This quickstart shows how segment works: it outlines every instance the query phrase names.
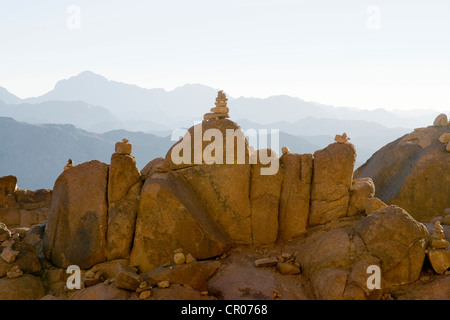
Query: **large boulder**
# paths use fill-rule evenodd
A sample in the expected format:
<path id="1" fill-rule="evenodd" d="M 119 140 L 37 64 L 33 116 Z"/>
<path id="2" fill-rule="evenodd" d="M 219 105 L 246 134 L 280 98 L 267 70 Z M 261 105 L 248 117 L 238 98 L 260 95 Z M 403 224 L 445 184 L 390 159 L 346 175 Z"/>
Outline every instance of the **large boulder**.
<path id="1" fill-rule="evenodd" d="M 285 249 L 291 252 L 297 252 L 296 261 L 301 265 L 303 273 L 311 282 L 315 295 L 319 299 L 378 299 L 381 294 L 380 290 L 372 290 L 367 287 L 368 274 L 366 269 L 372 265 L 379 266 L 381 273 L 381 291 L 397 286 L 412 283 L 418 279 L 424 261 L 426 244 L 429 234 L 424 225 L 414 220 L 410 215 L 400 208 L 395 206 L 391 206 L 382 211 L 372 213 L 367 217 L 357 216 L 340 218 L 325 225 L 321 225 L 308 230 L 308 237 L 289 243 Z"/>
<path id="2" fill-rule="evenodd" d="M 282 178 L 281 171 L 277 170 L 276 174 L 263 175 L 261 169 L 266 168 L 271 166 L 272 160 L 267 164 L 261 164 L 260 154 L 263 153 L 267 157 L 274 161 L 279 161 L 277 154 L 271 150 L 264 149 L 256 151 L 257 163 L 251 165 L 250 201 L 251 207 L 251 228 L 253 244 L 258 245 L 271 244 L 277 241 L 278 233 L 278 216 Z"/>
<path id="3" fill-rule="evenodd" d="M 380 260 L 382 277 L 387 287 L 410 283 L 418 279 L 425 257 L 425 251 L 429 234 L 425 226 L 417 221 L 401 208 L 396 206 L 390 206 L 385 209 L 385 212 L 375 212 L 358 222 L 355 228 L 355 234 L 359 236 L 372 256 L 376 257 Z"/>
<path id="4" fill-rule="evenodd" d="M 57 266 L 65 269 L 70 265 L 77 265 L 82 269 L 87 269 L 95 264 L 106 260 L 106 239 L 107 217 L 107 191 L 108 165 L 97 161 L 91 161 L 74 167 L 63 172 L 56 181 L 53 191 L 52 204 L 45 230 L 44 249 L 45 256 Z"/>
<path id="5" fill-rule="evenodd" d="M 404 209 L 416 219 L 421 222 L 427 222 L 432 218 L 441 214 L 445 208 L 450 207 L 450 154 L 445 150 L 445 146 L 439 140 L 441 135 L 450 131 L 450 127 L 434 127 L 430 127 L 418 129 L 390 143 L 375 153 L 366 163 L 356 170 L 355 177 L 361 178 L 366 177 L 372 178 L 376 186 L 376 196 L 388 204 L 394 204 Z"/>
<path id="6" fill-rule="evenodd" d="M 139 197 L 142 186 L 140 175 L 134 156 L 116 153 L 111 156 L 111 163 L 109 168 L 108 185 L 108 210 L 107 245 L 107 250 L 106 255 L 108 260 L 124 258 L 129 258 L 134 232 L 136 219 L 139 203 Z"/>
<path id="7" fill-rule="evenodd" d="M 251 172 L 248 143 L 241 129 L 235 122 L 225 119 L 215 120 L 211 119 L 191 127 L 183 138 L 168 151 L 164 163 L 159 170 L 176 170 L 185 180 L 198 196 L 213 220 L 237 243 L 252 244 L 251 219 L 251 209 L 249 196 Z M 174 162 L 180 155 L 187 157 L 180 163 Z"/>
<path id="8" fill-rule="evenodd" d="M 17 177 L 13 176 L 14 175 L 10 175 L 8 176 L 0 177 L 0 196 L 10 194 L 14 194 L 15 191 L 17 187 Z"/>
<path id="9" fill-rule="evenodd" d="M 17 278 L 12 279 L 6 278 L 0 278 L 0 300 L 36 300 L 42 298 L 45 294 L 45 290 L 44 286 L 39 278 L 32 275 L 24 275 Z"/>
<path id="10" fill-rule="evenodd" d="M 311 206 L 309 218 L 309 225 L 313 226 L 321 224 L 346 216 L 350 197 L 350 188 L 352 183 L 353 169 L 356 158 L 356 151 L 352 143 L 333 143 L 324 149 L 314 152 L 313 172 L 311 192 Z"/>
<path id="11" fill-rule="evenodd" d="M 228 119 L 221 119 L 217 120 L 211 119 L 195 125 L 187 130 L 183 138 L 172 146 L 167 153 L 161 167 L 172 170 L 179 169 L 196 165 L 210 163 L 212 157 L 216 160 L 216 164 L 233 164 L 241 163 L 239 164 L 249 163 L 249 154 L 248 143 L 243 132 L 238 124 Z M 227 144 L 227 135 L 229 139 Z"/>
<path id="12" fill-rule="evenodd" d="M 282 183 L 279 208 L 279 233 L 278 240 L 283 241 L 287 241 L 305 234 L 307 230 L 310 207 L 310 200 L 311 184 L 313 168 L 313 159 L 311 154 L 294 154 L 288 153 L 281 156 L 280 160 L 282 176 Z"/>
<path id="13" fill-rule="evenodd" d="M 174 250 L 181 248 L 186 252 L 190 252 L 196 259 L 205 259 L 220 255 L 224 252 L 230 243 L 230 239 L 222 229 L 213 221 L 197 195 L 187 183 L 176 172 L 170 171 L 166 173 L 158 173 L 147 179 L 142 190 L 137 220 L 133 247 L 129 264 L 138 266 L 141 272 L 149 271 L 163 264 L 171 262 Z"/>

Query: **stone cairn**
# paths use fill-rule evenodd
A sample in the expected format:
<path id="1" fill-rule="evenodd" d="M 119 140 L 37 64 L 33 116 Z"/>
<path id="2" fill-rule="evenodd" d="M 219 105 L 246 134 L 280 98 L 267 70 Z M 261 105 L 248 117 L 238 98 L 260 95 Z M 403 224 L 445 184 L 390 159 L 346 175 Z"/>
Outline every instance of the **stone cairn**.
<path id="1" fill-rule="evenodd" d="M 126 155 L 130 155 L 132 151 L 132 145 L 133 144 L 129 143 L 129 140 L 124 138 L 122 141 L 123 142 L 117 142 L 115 145 L 115 152 L 121 154 Z"/>
<path id="2" fill-rule="evenodd" d="M 65 165 L 64 170 L 65 171 L 73 167 L 73 163 L 72 159 L 68 159 L 68 163 Z"/>
<path id="3" fill-rule="evenodd" d="M 222 90 L 218 91 L 218 95 L 215 104 L 217 106 L 211 109 L 211 113 L 206 113 L 204 116 L 204 120 L 205 120 L 216 119 L 214 120 L 229 118 L 228 111 L 229 113 L 229 108 L 227 107 L 227 103 L 228 99 L 227 99 L 225 94 Z"/>
<path id="4" fill-rule="evenodd" d="M 341 135 L 336 135 L 334 140 L 336 140 L 334 141 L 342 144 L 347 143 L 350 139 L 345 132 Z"/>
<path id="5" fill-rule="evenodd" d="M 443 227 L 441 225 L 440 221 L 436 221 L 434 224 L 434 232 L 432 236 L 432 240 L 431 244 L 432 248 L 441 249 L 445 249 L 449 246 L 449 242 L 445 239 L 445 235 L 443 231 Z"/>

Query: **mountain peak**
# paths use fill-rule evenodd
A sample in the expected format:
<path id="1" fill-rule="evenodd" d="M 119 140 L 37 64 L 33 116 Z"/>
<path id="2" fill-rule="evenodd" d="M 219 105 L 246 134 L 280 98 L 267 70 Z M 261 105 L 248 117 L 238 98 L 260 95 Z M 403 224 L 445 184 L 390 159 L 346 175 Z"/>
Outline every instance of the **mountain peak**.
<path id="1" fill-rule="evenodd" d="M 100 81 L 109 81 L 109 80 L 101 75 L 100 75 L 88 70 L 84 71 L 75 76 L 69 78 L 68 80 L 79 79 L 85 81 L 83 80 Z"/>
<path id="2" fill-rule="evenodd" d="M 7 104 L 19 104 L 21 101 L 21 99 L 16 96 L 8 91 L 6 88 L 0 87 L 0 101 L 2 101 Z"/>

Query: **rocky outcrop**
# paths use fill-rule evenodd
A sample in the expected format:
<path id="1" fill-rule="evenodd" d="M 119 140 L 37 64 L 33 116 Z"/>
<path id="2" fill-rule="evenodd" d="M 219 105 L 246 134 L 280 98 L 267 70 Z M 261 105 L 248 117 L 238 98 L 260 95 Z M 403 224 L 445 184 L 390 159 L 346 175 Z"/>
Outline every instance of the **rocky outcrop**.
<path id="1" fill-rule="evenodd" d="M 31 275 L 24 275 L 15 279 L 1 278 L 0 281 L 0 300 L 36 300 L 42 298 L 45 294 L 45 289 L 41 281 L 38 277 Z"/>
<path id="2" fill-rule="evenodd" d="M 402 137 L 380 149 L 362 166 L 355 173 L 355 177 L 361 178 L 366 177 L 372 178 L 376 186 L 376 196 L 386 203 L 398 205 L 403 208 L 417 220 L 423 222 L 427 222 L 432 218 L 441 214 L 445 208 L 450 207 L 450 160 L 450 154 L 445 150 L 445 146 L 438 140 L 442 135 L 449 132 L 450 127 L 438 126 L 417 129 L 413 132 Z"/>
<path id="3" fill-rule="evenodd" d="M 396 286 L 411 283 L 418 279 L 424 259 L 428 232 L 424 226 L 416 221 L 401 208 L 394 206 L 389 206 L 384 213 L 375 213 L 363 218 L 359 217 L 343 218 L 336 220 L 337 224 L 330 223 L 310 230 L 310 235 L 306 238 L 290 244 L 287 250 L 298 253 L 296 259 L 300 264 L 304 273 L 311 281 L 317 299 L 369 299 L 375 292 L 367 288 L 366 282 L 368 278 L 367 267 L 371 265 L 375 265 L 381 268 L 381 286 L 383 290 Z"/>
<path id="4" fill-rule="evenodd" d="M 46 225 L 44 243 L 44 252 L 46 257 L 59 267 L 66 268 L 70 265 L 78 265 L 81 269 L 86 269 L 97 263 L 105 261 L 106 257 L 107 201 L 107 187 L 108 165 L 97 161 L 92 161 L 74 167 L 63 172 L 57 179 L 53 190 L 52 205 L 50 210 L 48 222 Z"/>
<path id="5" fill-rule="evenodd" d="M 111 260 L 123 258 L 129 258 L 131 248 L 133 240 L 136 218 L 139 205 L 139 197 L 141 192 L 142 184 L 140 177 L 140 173 L 136 165 L 136 161 L 134 156 L 128 154 L 114 153 L 111 158 L 111 163 L 109 168 L 108 185 L 108 218 L 106 240 L 107 238 L 106 253 L 107 259 Z"/>
<path id="6" fill-rule="evenodd" d="M 291 240 L 305 234 L 307 229 L 310 207 L 310 202 L 311 184 L 313 168 L 313 158 L 311 154 L 303 154 L 305 155 L 286 153 L 280 159 L 281 172 L 282 178 L 282 184 L 279 209 L 279 235 L 278 240 L 283 241 Z"/>
<path id="7" fill-rule="evenodd" d="M 356 158 L 356 151 L 353 145 L 349 143 L 334 143 L 325 148 L 314 153 L 312 185 L 311 190 L 311 206 L 309 218 L 309 225 L 312 226 L 323 224 L 338 218 L 345 217 L 347 213 L 350 197 L 350 189 L 352 182 L 353 172 L 353 168 Z"/>
<path id="8" fill-rule="evenodd" d="M 138 266 L 142 272 L 148 271 L 161 265 L 172 261 L 173 251 L 179 248 L 183 248 L 185 252 L 189 252 L 197 259 L 205 259 L 221 255 L 229 245 L 231 240 L 214 222 L 198 196 L 179 174 L 173 172 L 154 174 L 146 181 L 142 190 L 131 258 L 131 264 Z"/>
<path id="9" fill-rule="evenodd" d="M 274 161 L 278 161 L 278 155 L 270 150 L 258 150 L 256 154 L 257 163 L 251 165 L 250 201 L 251 209 L 251 225 L 252 243 L 256 245 L 272 244 L 278 239 L 278 212 L 282 181 L 282 177 L 280 169 L 276 174 L 268 175 L 261 175 L 261 168 L 271 166 L 271 161 L 267 164 L 262 164 L 260 158 L 261 152 L 267 157 L 274 158 Z"/>
<path id="10" fill-rule="evenodd" d="M 42 189 L 34 191 L 30 190 L 21 190 L 17 188 L 17 178 L 14 176 L 7 176 L 0 178 L 0 220 L 8 226 L 13 227 L 21 226 L 24 227 L 31 227 L 44 221 L 47 220 L 49 209 L 51 204 L 52 190 Z"/>

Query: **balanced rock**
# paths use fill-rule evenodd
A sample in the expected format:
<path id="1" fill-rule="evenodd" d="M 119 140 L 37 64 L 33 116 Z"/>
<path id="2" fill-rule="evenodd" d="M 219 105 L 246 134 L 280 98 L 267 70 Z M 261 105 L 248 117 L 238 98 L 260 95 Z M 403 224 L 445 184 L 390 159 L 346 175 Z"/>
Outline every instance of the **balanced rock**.
<path id="1" fill-rule="evenodd" d="M 343 144 L 343 143 L 347 143 L 350 139 L 345 132 L 341 135 L 336 135 L 334 141 L 335 139 L 335 142 Z"/>
<path id="2" fill-rule="evenodd" d="M 115 145 L 115 152 L 121 154 L 130 155 L 132 151 L 132 145 L 127 139 L 123 139 L 121 142 L 117 142 Z"/>
<path id="3" fill-rule="evenodd" d="M 69 169 L 73 168 L 73 163 L 72 159 L 69 158 L 68 161 L 69 162 L 65 165 L 64 170 L 65 171 Z"/>
<path id="4" fill-rule="evenodd" d="M 444 127 L 448 125 L 448 119 L 446 114 L 440 113 L 435 119 L 433 125 L 436 126 Z"/>

